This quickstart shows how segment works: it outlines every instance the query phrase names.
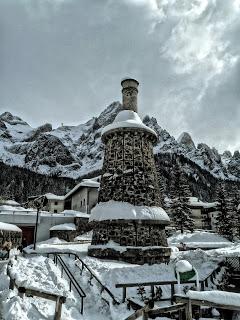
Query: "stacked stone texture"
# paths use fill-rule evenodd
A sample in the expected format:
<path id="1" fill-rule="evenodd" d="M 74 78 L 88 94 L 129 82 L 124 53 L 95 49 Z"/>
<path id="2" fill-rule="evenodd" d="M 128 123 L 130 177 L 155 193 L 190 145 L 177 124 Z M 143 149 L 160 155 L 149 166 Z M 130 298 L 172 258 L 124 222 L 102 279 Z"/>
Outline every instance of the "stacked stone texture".
<path id="1" fill-rule="evenodd" d="M 105 202 L 111 200 L 126 202 L 140 206 L 160 206 L 160 196 L 157 183 L 157 175 L 153 153 L 153 143 L 157 138 L 151 134 L 140 129 L 122 128 L 121 129 L 117 129 L 104 138 L 105 146 L 104 165 L 103 163 L 101 186 L 99 194 L 99 202 Z"/>
<path id="2" fill-rule="evenodd" d="M 112 200 L 129 203 L 136 206 L 160 207 L 160 194 L 153 152 L 153 146 L 157 141 L 157 137 L 153 132 L 137 127 L 121 127 L 108 131 L 102 135 L 102 139 L 105 144 L 105 150 L 101 181 L 98 202 L 106 202 Z M 133 263 L 157 263 L 169 261 L 170 250 L 167 246 L 167 241 L 165 233 L 165 222 L 156 220 L 133 220 L 125 219 L 112 220 L 94 221 L 92 244 L 87 253 L 93 257 L 103 258 L 118 259 Z M 127 110 L 137 112 L 137 92 L 138 81 L 132 80 L 122 81 L 123 91 L 123 108 Z M 108 244 L 109 240 L 113 241 L 123 247 L 127 247 L 125 251 L 102 246 Z M 147 247 L 142 250 L 141 247 Z"/>

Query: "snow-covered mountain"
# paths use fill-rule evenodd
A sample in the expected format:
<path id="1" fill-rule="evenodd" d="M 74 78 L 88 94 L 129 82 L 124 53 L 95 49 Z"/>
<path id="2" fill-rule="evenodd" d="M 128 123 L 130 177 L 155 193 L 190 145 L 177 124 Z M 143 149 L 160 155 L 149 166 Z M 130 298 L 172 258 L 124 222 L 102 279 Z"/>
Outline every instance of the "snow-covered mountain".
<path id="1" fill-rule="evenodd" d="M 97 117 L 92 118 L 88 122 L 75 126 L 62 126 L 53 130 L 51 125 L 47 123 L 37 128 L 33 128 L 27 123 L 18 117 L 6 112 L 0 115 L 0 160 L 8 165 L 13 165 L 25 168 L 35 172 L 50 175 L 56 175 L 64 177 L 77 178 L 97 170 L 101 169 L 103 156 L 103 146 L 101 142 L 101 130 L 108 124 L 112 122 L 117 114 L 121 109 L 121 104 L 118 102 L 113 102 Z M 240 180 L 240 154 L 237 150 L 233 155 L 228 151 L 220 155 L 215 148 L 211 149 L 208 145 L 201 143 L 196 147 L 191 137 L 188 133 L 184 132 L 177 140 L 166 131 L 160 127 L 155 118 L 145 116 L 143 122 L 156 131 L 159 137 L 159 141 L 154 150 L 156 154 L 169 153 L 183 155 L 202 168 L 211 173 L 214 177 L 235 180 Z"/>

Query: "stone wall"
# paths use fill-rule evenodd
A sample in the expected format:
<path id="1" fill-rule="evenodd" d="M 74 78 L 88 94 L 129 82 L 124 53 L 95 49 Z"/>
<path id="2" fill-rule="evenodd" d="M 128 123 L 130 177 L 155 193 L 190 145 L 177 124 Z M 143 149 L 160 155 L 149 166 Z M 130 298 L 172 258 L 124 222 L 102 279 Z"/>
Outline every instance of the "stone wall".
<path id="1" fill-rule="evenodd" d="M 70 242 L 73 242 L 75 237 L 79 235 L 79 233 L 75 230 L 50 230 L 50 238 L 55 237 L 56 237 L 63 240 Z"/>
<path id="2" fill-rule="evenodd" d="M 102 172 L 102 176 L 98 202 L 104 202 L 112 200 L 128 202 L 134 205 L 156 206 L 160 206 L 160 196 L 157 181 L 157 175 L 153 152 L 153 144 L 157 138 L 154 135 L 141 129 L 121 128 L 107 134 L 107 137 L 104 137 L 105 147 L 104 162 Z"/>
<path id="3" fill-rule="evenodd" d="M 113 220 L 109 221 L 95 222 L 92 240 L 92 245 L 105 245 L 111 240 L 122 246 L 167 246 L 166 234 L 165 233 L 164 225 L 160 224 L 155 221 L 147 220 L 140 221 L 128 220 Z"/>
<path id="4" fill-rule="evenodd" d="M 89 220 L 88 218 L 76 217 L 74 220 L 76 226 L 76 230 L 50 230 L 50 238 L 53 237 L 57 237 L 60 239 L 61 239 L 72 242 L 73 240 L 74 242 L 74 238 L 82 234 L 91 230 L 93 226 L 88 222 Z"/>
<path id="5" fill-rule="evenodd" d="M 88 249 L 88 255 L 98 258 L 105 259 L 112 259 L 116 260 L 125 261 L 129 263 L 138 264 L 142 264 L 146 263 L 150 264 L 159 263 L 168 263 L 171 252 L 171 249 L 167 247 L 158 247 L 146 248 L 146 249 L 134 247 L 128 248 L 124 251 L 106 247 L 102 246 L 90 246 Z"/>
<path id="6" fill-rule="evenodd" d="M 16 248 L 21 245 L 22 241 L 22 232 L 18 231 L 0 230 L 0 248 L 2 248 L 3 244 L 6 242 L 11 242 L 12 244 L 12 248 Z"/>

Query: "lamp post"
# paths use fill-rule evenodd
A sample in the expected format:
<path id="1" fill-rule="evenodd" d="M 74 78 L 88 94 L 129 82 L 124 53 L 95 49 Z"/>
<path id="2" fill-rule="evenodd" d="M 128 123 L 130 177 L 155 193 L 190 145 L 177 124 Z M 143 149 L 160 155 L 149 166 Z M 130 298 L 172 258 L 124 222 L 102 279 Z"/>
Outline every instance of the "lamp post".
<path id="1" fill-rule="evenodd" d="M 34 240 L 33 247 L 34 251 L 36 249 L 37 233 L 38 229 L 39 219 L 40 210 L 46 205 L 47 199 L 45 195 L 41 195 L 43 196 L 36 197 L 32 197 L 32 199 L 25 204 L 30 205 L 37 210 L 35 226 L 34 231 Z"/>

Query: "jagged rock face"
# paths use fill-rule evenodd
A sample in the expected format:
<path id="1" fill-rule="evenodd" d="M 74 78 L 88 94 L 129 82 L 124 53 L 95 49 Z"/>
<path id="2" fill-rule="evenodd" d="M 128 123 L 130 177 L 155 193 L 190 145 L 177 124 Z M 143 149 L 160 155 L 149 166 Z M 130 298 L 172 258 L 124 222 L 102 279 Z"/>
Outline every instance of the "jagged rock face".
<path id="1" fill-rule="evenodd" d="M 185 132 L 183 132 L 179 137 L 177 141 L 178 143 L 183 145 L 190 150 L 194 149 L 196 148 L 194 143 L 189 133 Z"/>
<path id="2" fill-rule="evenodd" d="M 45 124 L 41 126 L 40 126 L 34 130 L 30 133 L 29 137 L 28 137 L 24 140 L 27 142 L 35 141 L 41 134 L 52 131 L 52 125 L 48 123 Z"/>
<path id="3" fill-rule="evenodd" d="M 4 113 L 0 115 L 0 120 L 1 120 L 12 125 L 22 124 L 23 125 L 28 125 L 27 123 L 20 118 L 16 116 L 14 116 L 9 112 L 4 112 Z"/>
<path id="4" fill-rule="evenodd" d="M 223 157 L 227 159 L 231 159 L 232 157 L 232 153 L 228 150 L 224 151 L 224 153 L 222 154 L 222 158 Z"/>
<path id="5" fill-rule="evenodd" d="M 41 165 L 46 165 L 51 167 L 55 167 L 59 164 L 64 166 L 71 164 L 75 161 L 70 152 L 57 137 L 52 136 L 42 135 L 32 144 L 30 149 L 27 152 L 25 158 L 25 163 L 31 163 L 35 167 Z"/>
<path id="6" fill-rule="evenodd" d="M 86 175 L 92 172 L 101 170 L 103 157 L 103 145 L 101 141 L 101 134 L 102 128 L 111 123 L 122 108 L 120 103 L 114 102 L 105 109 L 99 116 L 90 120 L 84 124 L 76 126 L 62 126 L 54 130 L 49 123 L 34 129 L 20 118 L 12 115 L 8 112 L 3 113 L 0 117 L 0 145 L 1 149 L 0 160 L 9 165 L 16 165 L 37 172 L 44 174 L 57 174 L 60 176 L 75 178 Z M 196 148 L 189 133 L 184 133 L 178 141 L 164 129 L 160 127 L 155 118 L 145 116 L 143 122 L 148 126 L 155 130 L 158 136 L 158 143 L 154 148 L 155 155 L 162 154 L 180 154 L 211 174 L 217 178 L 232 179 L 236 179 L 240 180 L 239 163 L 239 151 L 232 156 L 230 153 L 224 153 L 221 157 L 216 149 L 210 147 L 203 143 L 199 144 Z M 47 150 L 40 150 L 39 141 L 41 143 L 41 147 Z M 54 147 L 51 151 L 49 146 Z M 46 154 L 47 158 L 43 159 Z"/>

